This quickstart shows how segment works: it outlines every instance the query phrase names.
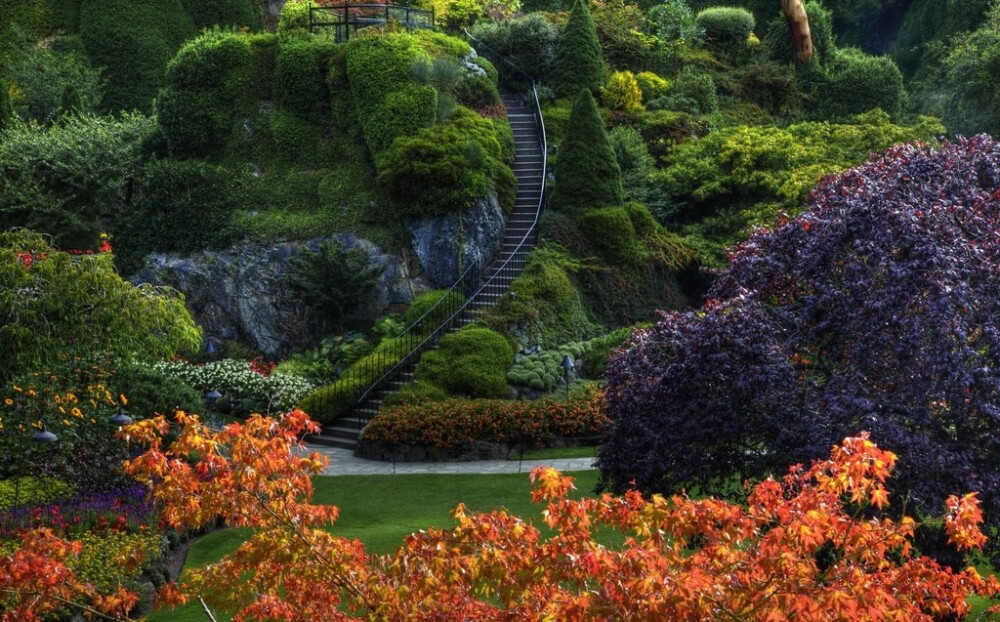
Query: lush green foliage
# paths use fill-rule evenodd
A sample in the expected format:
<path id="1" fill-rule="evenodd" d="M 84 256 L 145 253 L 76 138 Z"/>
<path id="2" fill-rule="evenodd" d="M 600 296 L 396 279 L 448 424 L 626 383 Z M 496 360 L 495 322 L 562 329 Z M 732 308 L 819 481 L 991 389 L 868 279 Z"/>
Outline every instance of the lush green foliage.
<path id="1" fill-rule="evenodd" d="M 817 76 L 811 87 L 817 117 L 834 121 L 844 121 L 855 115 L 878 107 L 895 119 L 901 113 L 904 95 L 902 76 L 894 61 L 887 57 L 870 56 L 852 48 L 839 49 L 834 53 L 825 77 Z"/>
<path id="2" fill-rule="evenodd" d="M 61 97 L 67 87 L 75 88 L 80 98 L 81 111 L 94 112 L 103 96 L 100 80 L 100 72 L 92 68 L 88 59 L 81 51 L 60 52 L 50 47 L 35 46 L 24 51 L 18 59 L 0 72 L 12 85 L 18 95 L 15 107 L 22 112 L 23 118 L 45 122 L 52 120 L 60 105 Z"/>
<path id="3" fill-rule="evenodd" d="M 714 491 L 725 478 L 763 475 L 819 456 L 848 429 L 867 428 L 879 442 L 909 457 L 890 482 L 908 511 L 937 512 L 945 496 L 973 485 L 979 489 L 989 524 L 1000 522 L 1000 481 L 993 467 L 997 459 L 997 333 L 995 235 L 1000 219 L 1000 150 L 987 135 L 941 147 L 898 146 L 841 175 L 826 177 L 811 197 L 812 210 L 757 233 L 733 251 L 732 264 L 708 294 L 710 302 L 698 312 L 666 315 L 653 329 L 637 333 L 608 371 L 608 412 L 617 422 L 601 450 L 600 465 L 612 487 L 666 490 L 697 484 Z"/>
<path id="4" fill-rule="evenodd" d="M 369 299 L 385 269 L 383 265 L 371 265 L 369 253 L 363 248 L 348 248 L 339 240 L 321 242 L 315 250 L 305 250 L 298 256 L 289 260 L 289 272 L 285 275 L 285 284 L 291 296 L 317 313 L 322 324 L 331 326 L 339 332 L 344 323 L 357 308 Z"/>
<path id="5" fill-rule="evenodd" d="M 285 109 L 314 122 L 324 122 L 331 114 L 329 106 L 330 97 L 326 80 L 329 69 L 328 64 L 334 52 L 334 44 L 332 40 L 303 36 L 285 38 L 280 41 L 274 67 L 274 89 L 277 103 Z"/>
<path id="6" fill-rule="evenodd" d="M 633 73 L 629 71 L 619 71 L 611 74 L 607 82 L 601 89 L 601 95 L 602 103 L 609 109 L 628 113 L 637 111 L 642 109 L 643 94 Z"/>
<path id="7" fill-rule="evenodd" d="M 181 0 L 184 7 L 198 28 L 209 28 L 215 26 L 228 26 L 258 30 L 263 27 L 263 21 L 262 4 L 256 0 Z"/>
<path id="8" fill-rule="evenodd" d="M 415 135 L 398 137 L 379 160 L 379 181 L 386 189 L 394 202 L 396 211 L 414 216 L 432 216 L 464 210 L 497 188 L 502 207 L 509 210 L 513 205 L 516 188 L 511 170 L 505 162 L 496 127 L 492 122 L 465 108 L 458 108 L 451 119 L 443 123 L 417 131 Z"/>
<path id="9" fill-rule="evenodd" d="M 602 391 L 589 384 L 587 389 L 568 400 L 546 399 L 535 401 L 483 400 L 455 399 L 404 405 L 385 409 L 369 423 L 364 432 L 364 440 L 379 441 L 394 445 L 406 444 L 431 446 L 446 450 L 458 450 L 476 441 L 510 444 L 538 445 L 548 437 L 571 437 L 588 436 L 600 433 L 608 422 L 604 412 Z"/>
<path id="10" fill-rule="evenodd" d="M 593 18 L 585 0 L 575 0 L 569 19 L 560 36 L 547 79 L 547 84 L 558 97 L 576 97 L 583 88 L 593 94 L 598 93 L 603 81 L 603 64 L 601 46 L 598 40 Z"/>
<path id="11" fill-rule="evenodd" d="M 581 232 L 586 236 L 605 262 L 612 265 L 631 267 L 644 263 L 648 257 L 645 249 L 636 235 L 636 232 L 628 213 L 623 206 L 584 209 L 577 217 L 577 224 Z"/>
<path id="12" fill-rule="evenodd" d="M 506 398 L 509 393 L 506 383 L 506 373 L 514 358 L 513 348 L 503 335 L 483 326 L 471 325 L 458 331 L 446 334 L 439 343 L 437 348 L 424 353 L 414 373 L 417 382 L 426 382 L 444 389 L 453 395 L 477 398 Z"/>
<path id="13" fill-rule="evenodd" d="M 712 49 L 728 60 L 738 62 L 745 59 L 748 48 L 748 40 L 756 24 L 754 16 L 750 11 L 739 7 L 721 6 L 706 9 L 698 13 L 695 19 L 698 27 L 703 31 L 705 43 Z"/>
<path id="14" fill-rule="evenodd" d="M 108 387 L 113 395 L 125 395 L 128 401 L 127 410 L 135 418 L 147 418 L 159 414 L 169 414 L 178 409 L 188 412 L 200 412 L 203 407 L 202 395 L 177 375 L 167 372 L 162 369 L 141 365 L 128 365 L 119 367 L 107 381 Z"/>
<path id="15" fill-rule="evenodd" d="M 992 79 L 993 68 L 1000 62 L 1000 5 L 991 10 L 987 21 L 975 31 L 954 39 L 943 54 L 940 64 L 929 69 L 927 76 L 919 86 L 916 97 L 929 112 L 939 115 L 950 131 L 968 135 L 984 131 L 994 134 L 1000 133 L 1000 97 L 996 81 Z"/>
<path id="16" fill-rule="evenodd" d="M 654 160 L 640 133 L 632 127 L 627 125 L 621 125 L 614 128 L 608 135 L 609 142 L 613 149 L 622 174 L 624 198 L 631 201 L 646 201 L 650 198 L 649 187 L 650 176 L 653 170 Z"/>
<path id="17" fill-rule="evenodd" d="M 689 242 L 698 247 L 705 262 L 722 265 L 724 247 L 737 242 L 749 225 L 768 225 L 780 211 L 797 211 L 816 182 L 823 176 L 863 161 L 870 153 L 907 140 L 933 140 L 943 132 L 940 123 L 926 117 L 909 127 L 892 124 L 884 113 L 875 112 L 855 117 L 855 124 L 797 123 L 786 128 L 741 126 L 721 129 L 698 140 L 681 143 L 665 156 L 663 169 L 653 174 L 653 183 L 679 211 L 674 217 L 679 222 L 697 222 L 684 226 Z"/>
<path id="18" fill-rule="evenodd" d="M 372 382 L 399 362 L 402 353 L 395 339 L 386 338 L 376 346 L 373 351 L 355 360 L 337 379 L 334 383 L 316 388 L 307 394 L 298 401 L 298 406 L 312 418 L 321 423 L 329 423 L 349 413 L 362 394 L 370 388 Z"/>
<path id="19" fill-rule="evenodd" d="M 143 533 L 128 533 L 112 532 L 101 534 L 86 532 L 76 537 L 83 546 L 80 555 L 67 564 L 80 580 L 93 585 L 99 593 L 111 593 L 123 585 L 133 590 L 138 587 L 137 583 L 144 570 L 162 555 L 161 533 L 154 530 Z M 143 560 L 140 564 L 121 563 L 123 559 Z"/>
<path id="20" fill-rule="evenodd" d="M 71 484 L 56 479 L 44 477 L 20 476 L 15 474 L 11 477 L 0 480 L 0 510 L 7 510 L 15 505 L 15 497 L 18 505 L 39 504 L 45 504 L 71 495 L 75 489 Z M 8 446 L 8 451 L 13 450 L 15 461 L 17 451 L 14 447 Z M 11 426 L 14 422 L 8 421 L 6 425 Z"/>
<path id="21" fill-rule="evenodd" d="M 200 333 L 176 293 L 148 286 L 135 286 L 123 280 L 114 270 L 108 254 L 75 256 L 53 249 L 40 235 L 20 231 L 0 234 L 0 332 L 5 354 L 0 361 L 0 381 L 6 381 L 28 371 L 51 369 L 56 365 L 77 359 L 91 361 L 109 360 L 120 363 L 133 359 L 149 359 L 197 348 L 200 344 Z"/>
<path id="22" fill-rule="evenodd" d="M 524 16 L 498 22 L 483 21 L 476 24 L 471 31 L 471 35 L 485 43 L 496 52 L 511 60 L 512 63 L 537 80 L 547 75 L 554 58 L 559 37 L 558 28 L 540 13 L 530 13 Z M 507 63 L 500 62 L 495 65 L 498 72 L 508 81 L 523 82 L 524 78 L 515 72 Z"/>
<path id="23" fill-rule="evenodd" d="M 507 373 L 507 381 L 513 385 L 526 386 L 539 391 L 553 391 L 566 386 L 566 370 L 563 366 L 564 356 L 569 355 L 575 366 L 570 372 L 571 381 L 577 376 L 596 379 L 602 377 L 607 367 L 609 350 L 621 344 L 629 334 L 631 329 L 624 327 L 604 336 L 584 341 L 569 342 L 554 349 L 542 350 L 531 354 L 520 356 Z"/>
<path id="24" fill-rule="evenodd" d="M 180 156 L 205 156 L 213 154 L 229 142 L 252 103 L 256 101 L 254 85 L 258 68 L 258 60 L 251 37 L 231 32 L 210 29 L 183 45 L 166 66 L 165 87 L 157 99 L 156 107 L 159 123 L 173 155 Z"/>
<path id="25" fill-rule="evenodd" d="M 645 71 L 635 74 L 636 83 L 640 90 L 643 101 L 651 101 L 665 95 L 669 88 L 669 82 L 664 78 L 652 72 Z"/>
<path id="26" fill-rule="evenodd" d="M 196 26 L 179 0 L 108 0 L 100 2 L 85 2 L 80 7 L 80 33 L 92 64 L 104 70 L 105 94 L 101 108 L 110 112 L 136 109 L 148 113 L 157 90 L 164 84 L 164 70 L 182 42 L 196 33 Z"/>
<path id="27" fill-rule="evenodd" d="M 464 302 L 465 298 L 461 293 L 453 291 L 449 293 L 443 290 L 431 290 L 415 298 L 406 311 L 404 317 L 405 322 L 408 326 L 418 322 L 422 322 L 421 330 L 431 331 L 442 323 Z M 440 302 L 440 306 L 432 310 Z M 441 299 L 447 297 L 446 301 Z"/>
<path id="28" fill-rule="evenodd" d="M 559 144 L 554 170 L 554 186 L 549 193 L 548 204 L 552 209 L 566 211 L 587 207 L 601 207 L 621 205 L 624 201 L 621 172 L 612 150 L 594 99 L 590 92 L 585 89 L 580 91 L 572 110 L 564 138 Z"/>
<path id="29" fill-rule="evenodd" d="M 142 143 L 155 131 L 155 120 L 140 114 L 126 114 L 119 118 L 71 115 L 47 127 L 34 122 L 16 123 L 7 130 L 0 141 L 0 228 L 25 227 L 48 233 L 56 244 L 65 248 L 96 249 L 100 241 L 99 236 L 112 209 L 124 200 L 129 181 L 139 170 Z"/>
<path id="30" fill-rule="evenodd" d="M 718 96 L 715 83 L 711 75 L 694 71 L 686 67 L 677 77 L 670 91 L 665 95 L 647 102 L 647 107 L 652 110 L 671 110 L 687 112 L 693 114 L 710 114 L 718 108 Z"/>
<path id="31" fill-rule="evenodd" d="M 646 13 L 644 19 L 644 29 L 664 42 L 697 42 L 705 35 L 704 31 L 695 20 L 695 16 L 685 0 L 665 0 L 650 8 Z"/>

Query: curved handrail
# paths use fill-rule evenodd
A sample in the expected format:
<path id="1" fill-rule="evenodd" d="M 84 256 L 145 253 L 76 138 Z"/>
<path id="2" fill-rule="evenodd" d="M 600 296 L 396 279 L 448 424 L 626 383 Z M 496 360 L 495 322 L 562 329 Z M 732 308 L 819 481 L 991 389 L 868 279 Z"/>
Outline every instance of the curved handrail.
<path id="1" fill-rule="evenodd" d="M 361 406 L 386 383 L 398 375 L 403 367 L 409 364 L 414 356 L 421 353 L 431 346 L 462 317 L 487 287 L 499 283 L 507 286 L 519 274 L 532 247 L 538 221 L 544 204 L 547 163 L 547 147 L 544 123 L 537 91 L 537 82 L 511 61 L 465 31 L 466 37 L 479 44 L 520 74 L 531 81 L 532 110 L 538 130 L 542 157 L 540 194 L 533 219 L 527 231 L 505 261 L 483 281 L 476 286 L 481 268 L 479 260 L 469 266 L 441 298 L 418 318 L 397 335 L 396 339 L 404 339 L 403 344 L 407 351 L 399 356 L 398 360 L 380 373 L 381 363 L 370 370 L 369 377 L 378 377 L 373 381 L 364 381 L 368 386 L 350 405 L 351 409 Z M 449 313 L 446 319 L 427 334 L 422 331 L 423 322 L 429 317 L 439 314 L 443 310 Z M 453 308 L 449 308 L 454 302 L 453 292 L 469 287 L 465 300 Z M 343 381 L 334 381 L 333 386 L 341 384 L 341 388 L 349 388 L 350 379 Z M 401 348 L 387 353 L 388 361 L 395 357 Z M 359 416 L 358 423 L 359 430 L 365 424 Z"/>

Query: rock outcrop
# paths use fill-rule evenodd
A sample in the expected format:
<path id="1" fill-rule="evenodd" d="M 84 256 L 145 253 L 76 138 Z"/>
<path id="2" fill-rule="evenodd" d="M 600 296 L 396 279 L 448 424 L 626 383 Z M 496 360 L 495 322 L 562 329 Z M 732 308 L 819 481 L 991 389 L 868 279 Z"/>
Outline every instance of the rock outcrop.
<path id="1" fill-rule="evenodd" d="M 439 217 L 414 220 L 407 222 L 412 238 L 412 247 L 429 279 L 439 287 L 450 287 L 468 267 L 478 263 L 484 269 L 491 264 L 503 238 L 505 225 L 505 216 L 495 194 L 491 193 L 489 197 L 482 199 L 462 213 L 450 213 Z"/>
<path id="2" fill-rule="evenodd" d="M 307 309 L 287 296 L 283 278 L 288 269 L 290 259 L 306 248 L 315 249 L 324 239 L 340 240 L 348 248 L 364 248 L 369 254 L 371 264 L 386 266 L 374 293 L 359 306 L 354 319 L 360 322 L 371 320 L 411 302 L 413 298 L 431 288 L 418 262 L 411 259 L 387 253 L 367 241 L 350 234 L 340 234 L 330 238 L 318 238 L 303 242 L 278 242 L 261 244 L 244 241 L 225 251 L 206 251 L 183 256 L 171 253 L 158 253 L 147 256 L 144 268 L 130 278 L 132 282 L 171 286 L 185 295 L 188 308 L 203 329 L 207 340 L 239 340 L 270 356 L 279 357 L 298 347 L 315 341 L 320 335 L 312 334 L 318 322 L 311 321 Z"/>

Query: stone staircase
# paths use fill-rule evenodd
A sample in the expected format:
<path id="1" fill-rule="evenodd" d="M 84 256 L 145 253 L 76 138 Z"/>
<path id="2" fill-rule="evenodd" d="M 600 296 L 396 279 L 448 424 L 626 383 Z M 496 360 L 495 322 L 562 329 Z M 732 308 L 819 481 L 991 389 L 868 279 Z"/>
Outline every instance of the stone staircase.
<path id="1" fill-rule="evenodd" d="M 514 207 L 508 217 L 500 249 L 491 266 L 483 272 L 483 285 L 472 295 L 463 310 L 438 334 L 459 328 L 474 321 L 479 311 L 493 306 L 508 291 L 510 284 L 522 270 L 527 256 L 535 242 L 535 227 L 540 210 L 544 190 L 545 156 L 541 130 L 532 109 L 521 95 L 503 93 L 502 97 L 515 141 L 515 157 L 512 167 L 517 180 L 517 193 Z M 413 352 L 409 360 L 399 367 L 398 373 L 353 409 L 349 415 L 323 427 L 321 434 L 308 437 L 310 443 L 354 450 L 357 446 L 362 430 L 369 420 L 377 414 L 385 397 L 398 391 L 413 381 L 413 372 L 419 359 L 419 352 Z"/>

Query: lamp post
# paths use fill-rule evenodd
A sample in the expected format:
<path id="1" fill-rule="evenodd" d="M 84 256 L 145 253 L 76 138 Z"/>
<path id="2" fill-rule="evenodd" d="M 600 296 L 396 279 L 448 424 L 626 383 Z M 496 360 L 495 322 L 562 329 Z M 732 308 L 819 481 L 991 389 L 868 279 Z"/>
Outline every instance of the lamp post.
<path id="1" fill-rule="evenodd" d="M 123 409 L 121 405 L 119 405 L 116 413 L 109 418 L 109 422 L 117 427 L 119 427 L 133 423 L 133 419 Z"/>
<path id="2" fill-rule="evenodd" d="M 568 401 L 569 395 L 569 388 L 571 375 L 575 367 L 573 360 L 569 354 L 565 354 L 561 365 L 564 371 L 564 378 L 566 386 L 566 398 Z"/>
<path id="3" fill-rule="evenodd" d="M 218 399 L 222 398 L 222 394 L 214 389 L 207 392 L 203 395 L 204 403 L 209 410 L 213 409 Z"/>
<path id="4" fill-rule="evenodd" d="M 21 480 L 24 474 L 24 463 L 26 460 L 24 456 L 24 442 L 22 436 L 20 444 L 18 472 L 18 476 L 15 482 L 14 500 L 12 507 L 16 507 L 19 502 L 19 492 Z M 53 433 L 47 430 L 43 424 L 42 429 L 34 433 L 30 438 L 32 442 L 40 444 L 51 444 L 58 441 L 58 437 Z"/>

